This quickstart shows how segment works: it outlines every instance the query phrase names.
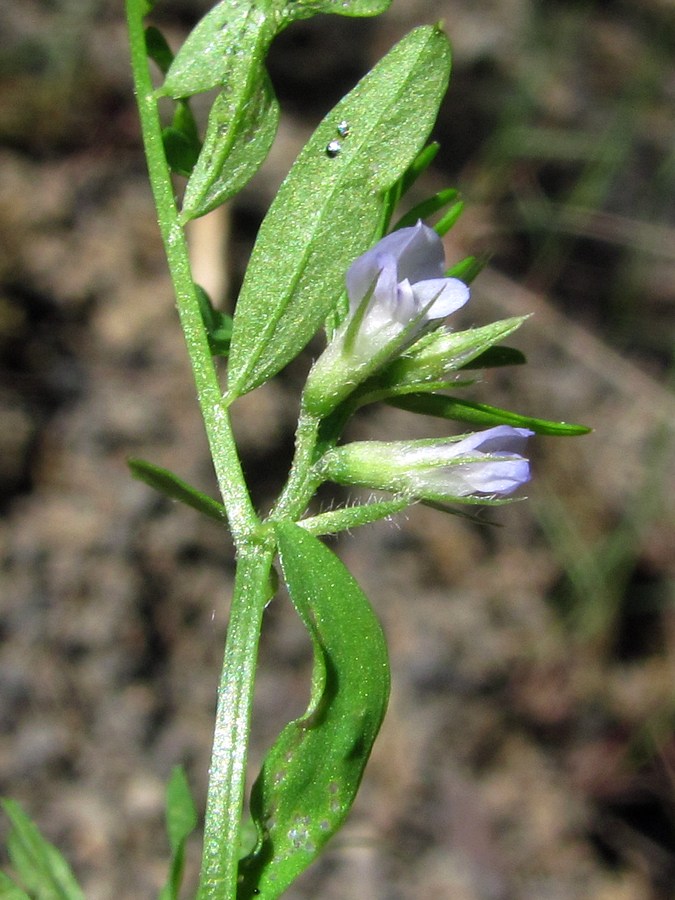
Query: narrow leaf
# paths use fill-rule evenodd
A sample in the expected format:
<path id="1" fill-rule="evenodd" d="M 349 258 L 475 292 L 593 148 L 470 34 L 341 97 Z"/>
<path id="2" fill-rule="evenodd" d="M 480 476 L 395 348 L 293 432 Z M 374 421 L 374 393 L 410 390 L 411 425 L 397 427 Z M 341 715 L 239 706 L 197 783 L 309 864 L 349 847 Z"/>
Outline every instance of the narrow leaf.
<path id="1" fill-rule="evenodd" d="M 486 255 L 477 257 L 473 256 L 469 256 L 461 260 L 455 264 L 446 271 L 446 277 L 455 277 L 467 284 L 471 284 L 487 264 L 490 258 Z"/>
<path id="2" fill-rule="evenodd" d="M 199 145 L 190 139 L 181 131 L 171 125 L 162 130 L 162 138 L 167 162 L 172 171 L 188 178 L 197 161 L 199 154 Z"/>
<path id="3" fill-rule="evenodd" d="M 282 568 L 294 606 L 311 635 L 315 656 L 310 704 L 304 716 L 286 726 L 268 754 L 252 793 L 251 811 L 259 831 L 257 848 L 241 862 L 238 900 L 258 897 L 264 900 L 276 899 L 311 862 L 343 822 L 352 804 L 386 708 L 389 690 L 389 669 L 385 641 L 379 624 L 363 592 L 334 553 L 296 524 L 284 523 L 277 526 Z"/>
<path id="4" fill-rule="evenodd" d="M 38 829 L 17 803 L 11 800 L 3 800 L 2 805 L 11 823 L 11 828 L 7 841 L 8 851 L 11 862 L 20 880 L 28 892 L 40 900 L 84 900 L 84 896 L 67 862 L 56 848 L 42 837 Z"/>
<path id="5" fill-rule="evenodd" d="M 488 325 L 456 332 L 440 329 L 423 336 L 402 356 L 394 361 L 362 388 L 364 394 L 374 391 L 376 395 L 390 387 L 417 385 L 427 382 L 438 382 L 449 374 L 475 365 L 475 359 L 485 360 L 487 352 L 496 344 L 511 334 L 522 325 L 526 317 L 513 317 L 493 322 Z M 447 383 L 439 388 L 446 389 Z M 453 381 L 453 388 L 458 384 Z"/>
<path id="6" fill-rule="evenodd" d="M 391 0 L 291 0 L 280 0 L 276 5 L 282 9 L 289 18 L 297 19 L 306 18 L 318 13 L 328 14 L 332 13 L 345 16 L 360 17 L 375 16 L 387 10 L 391 4 Z"/>
<path id="7" fill-rule="evenodd" d="M 30 900 L 29 895 L 22 890 L 15 882 L 4 873 L 0 871 L 0 897 L 3 900 Z"/>
<path id="8" fill-rule="evenodd" d="M 503 424 L 528 428 L 541 435 L 576 436 L 589 433 L 591 429 L 585 426 L 561 422 L 552 421 L 526 416 L 484 404 L 476 403 L 441 394 L 410 394 L 387 401 L 393 406 L 414 412 L 468 423 L 480 426 L 491 426 Z"/>
<path id="9" fill-rule="evenodd" d="M 197 284 L 197 295 L 203 320 L 207 335 L 211 352 L 215 356 L 228 356 L 232 332 L 232 317 L 213 306 L 211 299 L 203 288 Z"/>
<path id="10" fill-rule="evenodd" d="M 165 76 L 173 62 L 174 56 L 163 34 L 155 26 L 149 26 L 145 31 L 146 51 L 149 57 L 158 67 Z"/>
<path id="11" fill-rule="evenodd" d="M 225 508 L 221 503 L 193 487 L 169 470 L 146 461 L 134 458 L 126 460 L 133 476 L 169 498 L 183 503 L 223 524 L 226 517 Z"/>
<path id="12" fill-rule="evenodd" d="M 246 72 L 249 67 L 257 68 L 261 67 L 272 39 L 293 20 L 306 19 L 318 13 L 331 13 L 347 16 L 371 16 L 379 14 L 389 7 L 391 0 L 289 0 L 238 0 L 221 0 L 196 25 L 177 54 L 159 93 L 177 98 L 189 96 L 221 86 L 234 85 L 247 80 Z"/>
<path id="13" fill-rule="evenodd" d="M 428 218 L 445 207 L 449 203 L 456 199 L 458 192 L 456 189 L 450 188 L 439 192 L 417 205 L 399 219 L 392 230 L 395 230 L 417 224 L 418 220 Z"/>
<path id="14" fill-rule="evenodd" d="M 217 207 L 239 191 L 252 177 L 265 159 L 276 134 L 279 116 L 279 108 L 267 71 L 262 66 L 248 70 L 248 81 L 230 85 L 219 94 L 211 108 L 203 147 L 186 187 L 181 217 L 184 222 L 198 217 Z"/>
<path id="15" fill-rule="evenodd" d="M 440 143 L 433 141 L 422 149 L 403 175 L 401 179 L 401 196 L 405 195 L 418 179 L 429 167 L 436 157 L 440 149 Z"/>
<path id="16" fill-rule="evenodd" d="M 272 3 L 268 0 L 234 3 L 230 0 L 219 2 L 200 20 L 176 54 L 158 94 L 179 99 L 226 85 L 231 85 L 235 91 L 248 84 L 248 69 L 261 67 L 263 59 L 275 32 Z"/>
<path id="17" fill-rule="evenodd" d="M 410 501 L 406 497 L 394 500 L 376 501 L 337 509 L 298 521 L 300 526 L 311 534 L 317 536 L 337 533 L 341 531 L 372 523 L 379 520 L 392 517 L 410 505 Z"/>
<path id="18" fill-rule="evenodd" d="M 463 201 L 459 201 L 452 206 L 434 226 L 434 229 L 439 236 L 442 237 L 454 226 L 462 214 L 464 207 Z"/>
<path id="19" fill-rule="evenodd" d="M 185 841 L 197 826 L 197 813 L 184 770 L 180 765 L 173 769 L 167 789 L 166 813 L 167 819 L 167 831 L 171 849 L 175 852 Z"/>
<path id="20" fill-rule="evenodd" d="M 305 346 L 339 300 L 348 266 L 375 241 L 381 232 L 387 192 L 413 161 L 432 126 L 450 74 L 450 49 L 445 35 L 436 27 L 423 27 L 408 34 L 325 118 L 297 159 L 261 226 L 235 312 L 229 374 L 230 394 L 236 396 L 249 391 L 279 371 Z M 326 152 L 338 135 L 338 126 L 343 120 L 349 124 L 349 134 L 340 140 L 340 153 Z"/>
<path id="21" fill-rule="evenodd" d="M 172 852 L 169 878 L 160 895 L 160 900 L 177 900 L 183 876 L 185 857 L 185 845 L 188 838 L 197 826 L 197 812 L 190 791 L 186 776 L 182 767 L 178 766 L 173 769 L 171 778 L 167 787 L 167 796 L 166 817 L 169 842 Z"/>
<path id="22" fill-rule="evenodd" d="M 182 212 L 183 223 L 202 215 L 220 205 L 237 192 L 250 180 L 267 156 L 278 126 L 279 107 L 264 66 L 264 60 L 273 38 L 293 20 L 307 18 L 320 11 L 355 16 L 375 15 L 387 8 L 391 0 L 292 0 L 250 0 L 246 2 L 221 1 L 199 21 L 172 62 L 155 34 L 150 34 L 149 47 L 167 78 L 156 94 L 180 99 L 218 87 L 222 90 L 211 108 L 202 152 L 194 169 L 176 168 L 180 173 L 191 174 L 186 190 Z"/>
<path id="23" fill-rule="evenodd" d="M 183 203 L 182 221 L 186 222 L 210 211 L 238 191 L 255 173 L 267 155 L 277 129 L 279 109 L 263 63 L 270 44 L 279 27 L 277 13 L 271 0 L 233 3 L 229 0 L 223 0 L 207 13 L 192 31 L 172 62 L 158 95 L 179 99 L 218 87 L 222 89 L 211 108 L 203 148 L 189 178 Z"/>
<path id="24" fill-rule="evenodd" d="M 441 147 L 437 142 L 432 142 L 420 151 L 408 168 L 387 192 L 385 200 L 385 209 L 383 217 L 383 233 L 388 230 L 394 212 L 400 200 L 420 176 L 432 163 Z"/>
<path id="25" fill-rule="evenodd" d="M 471 369 L 492 368 L 527 364 L 527 360 L 524 354 L 519 349 L 503 346 L 489 348 L 482 353 L 463 365 L 461 369 Z"/>

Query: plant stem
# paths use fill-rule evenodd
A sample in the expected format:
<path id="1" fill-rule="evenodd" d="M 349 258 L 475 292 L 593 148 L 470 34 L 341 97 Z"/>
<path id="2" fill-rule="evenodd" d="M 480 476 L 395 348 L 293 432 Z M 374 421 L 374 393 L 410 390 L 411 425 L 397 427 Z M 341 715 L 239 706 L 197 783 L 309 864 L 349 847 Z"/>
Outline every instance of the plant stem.
<path id="1" fill-rule="evenodd" d="M 236 900 L 239 847 L 239 838 L 245 781 L 251 707 L 262 611 L 269 597 L 269 575 L 274 549 L 273 539 L 264 536 L 248 492 L 233 437 L 228 410 L 223 398 L 209 346 L 190 266 L 187 245 L 182 230 L 163 147 L 161 125 L 148 66 L 143 23 L 144 0 L 127 0 L 126 4 L 134 81 L 152 190 L 180 316 L 217 478 L 238 554 L 236 576 L 218 698 L 206 815 L 203 858 L 199 900 Z"/>
<path id="2" fill-rule="evenodd" d="M 234 442 L 229 417 L 210 350 L 190 266 L 187 244 L 181 226 L 163 146 L 161 126 L 148 65 L 143 24 L 144 0 L 127 0 L 127 15 L 134 82 L 151 185 L 156 205 L 158 220 L 176 296 L 178 311 L 186 342 L 216 474 L 235 543 L 254 532 L 259 524 L 248 493 Z"/>
<path id="3" fill-rule="evenodd" d="M 269 520 L 298 519 L 302 514 L 322 479 L 311 471 L 315 461 L 318 433 L 321 420 L 301 409 L 296 435 L 294 456 L 288 480 L 280 496 L 269 515 Z"/>
<path id="4" fill-rule="evenodd" d="M 237 889 L 238 862 L 240 854 L 240 828 L 246 773 L 247 746 L 254 686 L 255 668 L 262 613 L 270 594 L 269 576 L 275 545 L 252 544 L 242 550 L 238 560 L 222 674 L 218 690 L 218 700 L 205 823 L 204 846 L 198 900 L 235 900 Z"/>

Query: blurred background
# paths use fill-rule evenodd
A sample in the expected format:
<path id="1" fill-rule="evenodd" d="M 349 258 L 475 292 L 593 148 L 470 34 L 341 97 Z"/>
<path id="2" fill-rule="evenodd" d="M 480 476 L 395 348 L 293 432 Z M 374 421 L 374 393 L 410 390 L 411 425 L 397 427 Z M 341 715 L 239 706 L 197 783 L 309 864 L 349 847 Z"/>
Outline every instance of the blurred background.
<path id="1" fill-rule="evenodd" d="M 263 171 L 226 210 L 195 223 L 190 236 L 199 279 L 230 307 L 259 224 L 276 188 L 317 121 L 396 40 L 416 24 L 443 20 L 454 46 L 454 77 L 435 132 L 442 151 L 412 201 L 448 185 L 460 187 L 467 210 L 446 240 L 449 262 L 473 252 L 492 254 L 457 325 L 481 325 L 508 314 L 535 313 L 510 342 L 528 354 L 529 366 L 486 373 L 466 397 L 536 415 L 586 423 L 595 429 L 589 437 L 532 440 L 534 477 L 526 501 L 486 513 L 483 525 L 421 507 L 333 543 L 371 598 L 389 637 L 394 685 L 390 709 L 349 824 L 288 897 L 384 900 L 659 900 L 675 897 L 675 649 L 672 383 L 675 310 L 675 8 L 671 0 L 395 0 L 389 13 L 373 21 L 322 17 L 290 27 L 274 44 L 269 66 L 284 112 L 277 143 Z M 69 858 L 90 900 L 153 898 L 165 877 L 164 786 L 173 765 L 183 763 L 203 808 L 214 704 L 233 570 L 232 546 L 220 528 L 131 480 L 124 460 L 135 455 L 166 466 L 208 492 L 215 486 L 152 208 L 132 93 L 122 5 L 112 0 L 11 0 L 0 7 L 0 580 L 0 794 L 18 799 Z M 275 382 L 237 402 L 234 421 L 256 500 L 264 509 L 279 490 L 290 459 L 298 393 L 319 340 Z M 310 646 L 286 599 L 267 608 L 257 692 L 251 772 L 282 726 L 305 708 L 311 665 Z M 403 412 L 375 407 L 353 422 L 351 437 L 389 439 L 448 433 L 448 426 Z M 208 5 L 201 0 L 162 0 L 154 18 L 175 48 Z M 193 846 L 187 876 L 195 878 L 199 846 Z M 325 491 L 323 506 L 352 495 Z"/>

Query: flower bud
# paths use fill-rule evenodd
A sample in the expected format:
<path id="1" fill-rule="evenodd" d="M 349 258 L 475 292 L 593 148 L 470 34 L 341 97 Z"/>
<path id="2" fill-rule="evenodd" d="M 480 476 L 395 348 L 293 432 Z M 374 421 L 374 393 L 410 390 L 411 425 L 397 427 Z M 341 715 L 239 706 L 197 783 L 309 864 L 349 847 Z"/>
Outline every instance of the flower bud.
<path id="1" fill-rule="evenodd" d="M 321 470 L 327 479 L 344 484 L 357 485 L 404 494 L 414 499 L 448 502 L 460 500 L 474 502 L 508 496 L 530 479 L 529 461 L 522 455 L 527 438 L 533 434 L 531 430 L 503 425 L 457 438 L 393 442 L 355 442 L 329 451 L 322 459 Z"/>

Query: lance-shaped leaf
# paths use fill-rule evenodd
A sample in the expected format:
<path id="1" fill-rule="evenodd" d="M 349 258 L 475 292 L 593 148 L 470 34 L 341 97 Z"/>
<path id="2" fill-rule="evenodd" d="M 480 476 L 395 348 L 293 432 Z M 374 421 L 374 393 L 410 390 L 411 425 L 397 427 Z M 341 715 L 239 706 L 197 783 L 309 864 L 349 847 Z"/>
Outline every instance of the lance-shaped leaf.
<path id="1" fill-rule="evenodd" d="M 167 788 L 166 811 L 167 830 L 171 852 L 171 861 L 168 881 L 160 893 L 159 900 L 178 900 L 183 875 L 185 859 L 185 846 L 188 838 L 197 826 L 197 813 L 184 770 L 179 766 L 174 768 Z"/>
<path id="2" fill-rule="evenodd" d="M 190 485 L 174 473 L 169 470 L 144 460 L 136 459 L 128 459 L 127 463 L 133 476 L 167 497 L 179 501 L 192 508 L 223 524 L 226 520 L 226 514 L 225 507 L 219 502 Z"/>
<path id="3" fill-rule="evenodd" d="M 217 87 L 247 82 L 247 69 L 261 67 L 272 39 L 292 21 L 308 18 L 318 13 L 333 13 L 345 16 L 374 16 L 387 9 L 392 0 L 282 0 L 221 0 L 199 21 L 178 52 L 158 93 L 176 98 L 189 96 Z"/>
<path id="4" fill-rule="evenodd" d="M 168 71 L 164 82 L 157 93 L 179 99 L 226 85 L 241 89 L 248 83 L 248 69 L 260 67 L 276 29 L 276 15 L 271 0 L 257 0 L 253 2 L 235 2 L 224 0 L 217 4 L 199 21 L 177 53 Z"/>
<path id="5" fill-rule="evenodd" d="M 526 317 L 513 317 L 469 330 L 454 332 L 441 328 L 424 336 L 404 355 L 392 362 L 375 382 L 381 387 L 407 385 L 425 382 L 434 382 L 459 369 L 467 366 L 493 346 L 516 330 L 525 321 Z"/>
<path id="6" fill-rule="evenodd" d="M 433 196 L 418 204 L 396 222 L 392 230 L 413 226 L 421 219 L 427 219 L 456 199 L 458 195 L 458 191 L 452 187 L 438 192 Z"/>
<path id="7" fill-rule="evenodd" d="M 214 209 L 239 191 L 253 176 L 267 155 L 275 136 L 279 118 L 279 107 L 268 75 L 263 65 L 248 70 L 248 82 L 230 84 L 218 95 L 211 108 L 203 146 L 186 187 L 181 216 L 183 222 L 196 218 Z"/>
<path id="8" fill-rule="evenodd" d="M 24 891 L 4 873 L 0 871 L 0 896 L 5 900 L 31 900 L 28 894 Z"/>
<path id="9" fill-rule="evenodd" d="M 391 0 L 290 0 L 276 0 L 276 4 L 282 14 L 292 19 L 298 19 L 307 18 L 318 13 L 329 14 L 333 13 L 345 16 L 360 17 L 375 16 L 385 11 L 391 5 Z"/>
<path id="10" fill-rule="evenodd" d="M 238 191 L 255 173 L 265 158 L 275 136 L 279 115 L 279 108 L 263 64 L 266 52 L 278 29 L 278 14 L 271 0 L 258 0 L 246 3 L 223 0 L 204 16 L 190 34 L 173 61 L 158 94 L 179 99 L 217 87 L 222 89 L 211 109 L 203 147 L 187 184 L 181 219 L 186 222 L 211 210 Z"/>
<path id="11" fill-rule="evenodd" d="M 496 346 L 488 349 L 460 367 L 467 370 L 471 369 L 494 368 L 512 366 L 517 366 L 526 364 L 527 360 L 523 352 L 515 348 L 504 346 Z"/>
<path id="12" fill-rule="evenodd" d="M 389 667 L 384 635 L 367 599 L 339 559 L 320 541 L 293 523 L 284 523 L 277 526 L 281 564 L 292 602 L 311 636 L 314 652 L 314 666 L 310 704 L 305 714 L 284 729 L 267 756 L 252 792 L 251 809 L 260 836 L 252 853 L 241 862 L 238 900 L 256 897 L 273 900 L 312 862 L 328 839 L 340 827 L 351 806 L 387 706 L 389 688 Z"/>
<path id="13" fill-rule="evenodd" d="M 198 301 L 211 352 L 215 356 L 228 356 L 232 331 L 232 317 L 215 307 L 206 291 L 201 286 L 196 285 Z"/>
<path id="14" fill-rule="evenodd" d="M 41 835 L 38 829 L 17 803 L 11 800 L 2 800 L 2 806 L 11 823 L 11 828 L 7 840 L 8 853 L 13 867 L 29 896 L 40 898 L 55 898 L 55 900 L 84 900 L 84 896 L 68 864 L 59 851 Z"/>
<path id="15" fill-rule="evenodd" d="M 592 429 L 582 425 L 553 421 L 527 416 L 484 404 L 467 401 L 447 395 L 419 393 L 406 395 L 390 399 L 388 404 L 410 411 L 456 421 L 464 422 L 479 426 L 507 425 L 529 429 L 537 434 L 557 436 L 576 436 L 589 433 Z"/>
<path id="16" fill-rule="evenodd" d="M 446 37 L 437 27 L 423 27 L 408 34 L 325 118 L 298 157 L 261 226 L 235 312 L 230 360 L 229 385 L 231 397 L 247 392 L 275 374 L 302 349 L 332 310 L 344 288 L 344 276 L 350 264 L 380 237 L 387 191 L 408 168 L 430 131 L 449 78 L 450 52 Z M 340 139 L 339 153 L 333 144 L 344 121 L 350 132 Z"/>
<path id="17" fill-rule="evenodd" d="M 338 3 L 333 0 L 292 0 L 256 0 L 247 2 L 224 0 L 207 13 L 192 31 L 169 67 L 158 95 L 183 98 L 218 87 L 222 89 L 211 109 L 203 148 L 187 186 L 182 211 L 182 220 L 186 222 L 210 211 L 240 190 L 255 173 L 266 157 L 275 136 L 279 117 L 279 107 L 264 65 L 264 60 L 273 38 L 293 20 L 310 17 L 320 11 L 357 16 L 373 15 L 385 10 L 391 0 L 352 0 Z M 183 166 L 182 171 L 187 174 L 192 170 Z"/>
<path id="18" fill-rule="evenodd" d="M 383 218 L 383 233 L 389 230 L 390 223 L 395 210 L 400 200 L 435 159 L 440 149 L 440 144 L 433 142 L 422 149 L 403 174 L 388 191 L 385 200 L 385 210 Z"/>

